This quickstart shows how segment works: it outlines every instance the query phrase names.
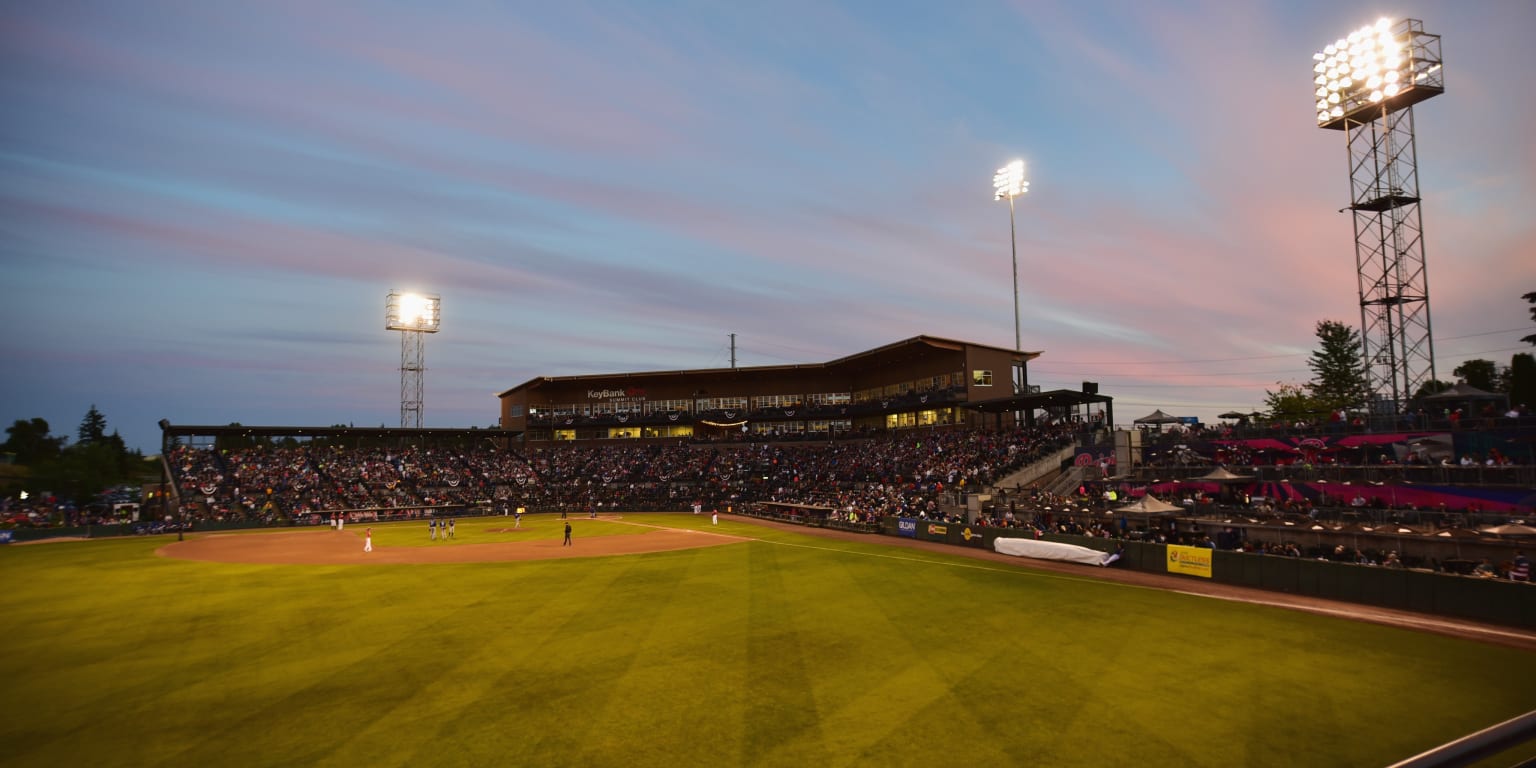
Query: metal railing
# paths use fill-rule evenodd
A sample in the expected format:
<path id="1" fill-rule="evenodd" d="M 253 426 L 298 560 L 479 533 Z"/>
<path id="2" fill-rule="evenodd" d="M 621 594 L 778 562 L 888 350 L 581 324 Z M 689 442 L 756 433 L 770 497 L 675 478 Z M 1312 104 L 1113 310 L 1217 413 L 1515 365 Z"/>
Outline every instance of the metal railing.
<path id="1" fill-rule="evenodd" d="M 1456 768 L 1469 765 L 1483 758 L 1536 741 L 1536 710 L 1476 732 L 1394 764 L 1388 768 Z M 1521 761 L 1518 766 L 1536 765 L 1536 754 Z"/>

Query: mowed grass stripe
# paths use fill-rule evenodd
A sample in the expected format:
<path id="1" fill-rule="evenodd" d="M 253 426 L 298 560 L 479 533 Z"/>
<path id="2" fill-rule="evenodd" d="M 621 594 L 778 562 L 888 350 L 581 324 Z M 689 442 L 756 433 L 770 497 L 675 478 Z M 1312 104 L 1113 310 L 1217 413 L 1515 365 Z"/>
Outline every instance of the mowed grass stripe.
<path id="1" fill-rule="evenodd" d="M 506 671 L 490 677 L 482 701 L 458 717 L 425 722 L 432 744 L 454 744 L 447 752 L 433 746 L 401 763 L 462 760 L 466 764 L 594 764 L 666 764 L 665 758 L 676 752 L 655 746 L 659 738 L 673 732 L 674 723 L 665 722 L 675 703 L 659 697 L 667 690 L 685 696 L 693 681 L 668 675 L 668 685 L 646 688 L 646 695 L 629 702 L 610 690 L 634 673 L 640 676 L 655 675 L 654 662 L 636 663 L 643 657 L 634 640 L 645 633 L 640 627 L 658 625 L 655 596 L 665 583 L 678 583 L 679 564 L 694 555 L 687 552 L 538 564 L 520 563 L 517 571 L 532 570 L 537 576 L 520 580 L 516 589 L 527 598 L 554 609 L 530 609 L 526 625 L 537 632 L 523 631 L 513 640 L 499 635 L 501 654 L 486 658 L 486 666 Z M 638 742 L 609 739 L 605 733 L 623 731 L 632 719 L 658 718 L 652 737 Z M 601 584 L 590 578 L 577 583 L 571 574 L 602 573 Z M 604 716 L 606 711 L 621 711 L 615 720 Z M 657 758 L 654 763 L 637 759 L 649 754 Z M 708 669 L 695 668 L 696 675 L 709 675 Z M 612 755 L 602 752 L 610 742 Z"/>
<path id="2" fill-rule="evenodd" d="M 740 753 L 734 757 L 744 765 L 758 758 L 769 764 L 828 765 L 828 758 L 820 737 L 821 715 L 814 692 L 814 670 L 808 669 L 811 654 L 830 655 L 834 650 L 824 646 L 825 633 L 809 635 L 804 631 L 805 615 L 815 610 L 819 600 L 831 597 L 831 589 L 820 590 L 807 602 L 794 579 L 807 566 L 803 559 L 779 547 L 755 544 L 746 549 L 745 603 L 747 628 L 745 668 L 747 700 L 742 712 Z M 785 750 L 792 750 L 798 760 L 792 762 L 781 759 Z"/>
<path id="3" fill-rule="evenodd" d="M 953 712 L 962 707 L 954 698 L 950 680 L 958 673 L 915 636 L 907 620 L 914 596 L 910 580 L 892 578 L 888 563 L 859 558 L 836 558 L 820 569 L 796 568 L 795 585 L 802 593 L 794 601 L 810 607 L 796 614 L 806 633 L 816 639 L 812 657 L 814 689 L 819 713 L 814 745 L 791 740 L 766 754 L 766 762 L 782 764 L 943 764 L 946 752 L 923 729 L 932 723 L 911 723 L 906 715 L 935 708 Z M 930 574 L 935 589 L 944 589 L 952 574 Z M 808 565 L 824 560 L 824 555 L 801 552 L 797 558 Z M 829 756 L 830 762 L 807 762 L 815 756 L 811 751 Z M 947 615 L 935 624 L 954 626 Z M 963 658 L 957 666 L 971 663 Z"/>
<path id="4" fill-rule="evenodd" d="M 192 632 L 220 633 L 219 620 L 196 608 L 207 585 L 196 578 L 197 568 L 152 557 L 153 548 L 164 541 L 125 539 L 17 548 L 17 559 L 45 561 L 58 551 L 62 567 L 46 567 L 46 585 L 9 578 L 15 574 L 6 568 L 6 584 L 17 585 L 0 596 L 0 613 L 18 619 L 17 629 L 7 634 L 7 656 L 30 660 L 30 664 L 5 675 L 12 700 L 26 703 L 28 721 L 65 724 L 62 729 L 38 728 L 30 732 L 36 737 L 10 741 L 13 749 L 42 756 L 45 763 L 63 764 L 67 756 L 100 733 L 101 719 L 82 718 L 80 713 L 154 711 L 173 721 L 177 714 L 165 701 L 166 691 L 207 679 L 192 668 L 200 654 Z M 150 761 L 173 752 L 180 739 L 157 740 L 152 737 L 164 724 L 158 719 L 142 725 L 144 738 L 123 743 L 115 757 L 130 763 L 140 757 Z M 239 594 L 216 593 L 211 600 L 231 608 L 242 602 Z M 84 553 L 94 554 L 93 567 L 79 560 Z M 200 718 L 217 709 L 199 708 L 195 713 Z"/>
<path id="5" fill-rule="evenodd" d="M 425 736 L 440 726 L 439 715 L 452 711 L 457 697 L 452 688 L 435 688 L 444 681 L 467 682 L 475 676 L 457 674 L 465 659 L 485 644 L 476 635 L 496 612 L 487 605 L 497 599 L 497 590 L 476 585 L 487 573 L 463 581 L 440 568 L 417 566 L 390 572 L 371 568 L 323 569 L 275 567 L 266 588 L 300 602 L 318 578 L 325 606 L 312 613 L 319 623 L 305 634 L 282 633 L 286 641 L 281 655 L 237 657 L 220 682 L 247 696 L 245 717 L 220 720 L 217 727 L 200 729 L 200 740 L 183 755 L 190 765 L 218 759 L 249 730 L 273 722 L 293 723 L 271 739 L 278 760 L 313 763 L 349 747 L 389 746 L 391 759 L 409 758 L 411 752 L 399 750 L 394 738 L 354 741 L 354 734 L 368 735 L 384 717 L 407 715 L 392 725 L 405 724 Z M 354 703 L 339 708 L 337 701 Z"/>
<path id="6" fill-rule="evenodd" d="M 423 693 L 443 699 L 443 706 L 423 719 L 424 740 L 417 752 L 392 756 L 402 765 L 439 764 L 455 755 L 482 765 L 487 759 L 505 760 L 505 764 L 526 764 L 540 754 L 571 754 L 571 735 L 579 723 L 576 703 L 592 689 L 591 678 L 607 675 L 618 663 L 600 653 L 585 653 L 596 615 L 608 614 L 614 626 L 626 626 L 640 617 L 615 611 L 612 596 L 624 591 L 627 583 L 643 579 L 643 564 L 630 558 L 616 558 L 595 569 L 570 561 L 538 563 L 535 568 L 505 568 L 513 578 L 507 580 L 498 599 L 477 613 L 478 624 L 463 634 L 475 640 L 475 648 L 457 660 L 452 671 Z M 380 722 L 378 738 L 388 742 L 390 724 L 422 715 L 413 707 L 403 707 Z M 559 728 L 539 728 L 556 712 L 569 712 L 572 722 Z"/>
<path id="7" fill-rule="evenodd" d="M 533 668 L 543 666 L 536 656 L 546 639 L 573 621 L 585 621 L 585 609 L 580 600 L 549 600 L 541 583 L 560 584 L 577 594 L 600 593 L 625 574 L 623 562 L 588 571 L 548 562 L 547 568 L 520 568 L 508 563 L 471 569 L 448 566 L 405 567 L 416 577 L 394 589 L 397 601 L 373 601 L 382 588 L 371 580 L 389 581 L 390 569 L 356 569 L 367 576 L 358 582 L 358 605 L 395 603 L 371 614 L 355 613 L 352 631 L 368 640 L 339 646 L 322 637 L 308 646 L 321 660 L 322 672 L 289 695 L 304 707 L 292 710 L 281 704 L 255 717 L 295 717 L 313 725 L 297 728 L 283 757 L 312 762 L 327 756 L 352 764 L 360 757 L 385 764 L 420 764 L 421 760 L 441 761 L 436 744 L 470 717 L 477 723 L 504 706 L 509 690 L 517 690 L 518 654 L 526 654 Z M 482 750 L 528 743 L 524 733 L 490 730 L 467 742 Z M 399 730 L 406 726 L 420 741 L 419 753 L 399 748 Z M 340 695 L 367 703 L 338 714 L 325 711 Z M 215 750 L 227 733 L 206 741 Z M 277 675 L 278 679 L 296 677 L 292 670 Z M 519 583 L 531 578 L 535 585 Z"/>
<path id="8" fill-rule="evenodd" d="M 644 568 L 656 575 L 613 599 L 644 617 L 628 623 L 621 637 L 612 637 L 606 650 L 616 661 L 612 675 L 594 685 L 571 727 L 579 741 L 570 764 L 660 766 L 719 764 L 732 761 L 737 737 L 736 715 L 742 707 L 744 649 L 750 637 L 739 607 L 742 598 L 740 552 L 731 558 L 705 549 L 638 556 Z"/>
<path id="9" fill-rule="evenodd" d="M 1015 654 L 1011 643 L 996 643 L 1000 637 L 1027 644 L 1029 630 L 1020 621 L 1032 621 L 1028 607 L 1046 583 L 1038 581 L 1015 582 L 990 606 L 985 598 L 990 585 L 1008 582 L 1007 568 L 920 568 L 913 580 L 900 582 L 892 590 L 889 565 L 872 560 L 864 568 L 853 569 L 863 588 L 863 599 L 881 605 L 890 629 L 904 640 L 893 661 L 900 665 L 891 683 L 877 692 L 891 703 L 874 711 L 890 712 L 891 727 L 888 737 L 860 747 L 860 763 L 888 765 L 945 765 L 957 748 L 978 764 L 1033 764 L 1032 757 L 1009 755 L 1010 739 L 999 739 L 996 734 L 1015 732 L 1001 703 L 1018 698 L 1019 692 L 1001 659 Z M 1002 673 L 1001 693 L 973 690 L 971 683 L 996 679 Z M 1000 731 L 984 726 L 993 718 L 1004 720 Z"/>

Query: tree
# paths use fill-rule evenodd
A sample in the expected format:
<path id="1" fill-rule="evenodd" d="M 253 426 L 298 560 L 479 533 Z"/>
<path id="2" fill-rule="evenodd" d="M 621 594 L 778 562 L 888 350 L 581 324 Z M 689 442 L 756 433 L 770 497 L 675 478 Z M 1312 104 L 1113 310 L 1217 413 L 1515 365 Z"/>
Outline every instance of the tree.
<path id="1" fill-rule="evenodd" d="M 1522 298 L 1532 305 L 1529 309 L 1532 320 L 1536 323 L 1536 292 L 1525 293 Z M 1520 340 L 1532 345 L 1536 345 L 1536 334 L 1532 334 L 1524 337 Z"/>
<path id="2" fill-rule="evenodd" d="M 1289 422 L 1321 419 L 1328 409 L 1320 405 L 1316 399 L 1310 395 L 1304 386 L 1293 383 L 1277 382 L 1277 391 L 1266 391 L 1265 405 L 1270 417 L 1278 421 Z"/>
<path id="3" fill-rule="evenodd" d="M 1492 361 L 1484 359 L 1468 359 L 1453 370 L 1453 375 L 1463 380 L 1468 385 L 1487 391 L 1499 391 L 1499 375 L 1498 366 Z"/>
<path id="4" fill-rule="evenodd" d="M 30 467 L 34 486 L 83 505 L 92 502 L 103 489 L 113 485 L 140 482 L 158 475 L 158 465 L 146 461 L 138 449 L 129 450 L 118 431 L 107 433 L 105 418 L 93 404 L 79 426 L 79 442 L 65 446 L 67 438 L 48 436 L 49 426 L 44 419 L 18 420 L 7 431 L 9 436 L 3 450 L 15 452 L 17 463 Z"/>
<path id="5" fill-rule="evenodd" d="M 1323 320 L 1316 325 L 1316 332 L 1320 345 L 1312 354 L 1307 366 L 1314 372 L 1314 378 L 1307 386 L 1309 393 L 1321 410 L 1330 411 L 1363 407 L 1369 402 L 1370 392 L 1365 364 L 1361 352 L 1361 337 L 1355 329 L 1339 321 Z"/>
<path id="6" fill-rule="evenodd" d="M 34 418 L 28 421 L 17 420 L 6 430 L 8 438 L 0 450 L 15 454 L 15 463 L 30 466 L 57 458 L 66 438 L 49 436 L 50 427 L 47 421 L 41 418 Z"/>
<path id="7" fill-rule="evenodd" d="M 1509 367 L 1506 371 L 1508 375 L 1508 386 L 1506 390 L 1512 405 L 1536 406 L 1536 357 L 1529 353 L 1520 353 L 1512 356 Z"/>
<path id="8" fill-rule="evenodd" d="M 87 443 L 83 442 L 69 447 L 55 464 L 45 469 L 39 476 L 48 480 L 51 488 L 58 495 L 84 505 L 96 499 L 98 494 L 107 487 L 121 483 L 128 479 L 122 472 L 120 458 L 105 441 Z"/>
<path id="9" fill-rule="evenodd" d="M 84 416 L 78 429 L 77 438 L 79 445 L 99 443 L 105 436 L 106 420 L 93 403 L 85 416 Z"/>

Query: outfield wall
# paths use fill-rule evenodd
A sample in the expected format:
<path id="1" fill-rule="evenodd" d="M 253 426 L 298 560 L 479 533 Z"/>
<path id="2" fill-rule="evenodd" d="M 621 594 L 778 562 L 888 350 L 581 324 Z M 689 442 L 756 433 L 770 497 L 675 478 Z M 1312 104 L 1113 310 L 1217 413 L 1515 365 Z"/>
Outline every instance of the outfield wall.
<path id="1" fill-rule="evenodd" d="M 1209 581 L 1280 592 L 1526 628 L 1536 628 L 1536 584 L 1476 578 L 1418 570 L 1398 569 L 1222 550 L 1210 551 Z M 993 542 L 998 537 L 1027 537 L 1027 529 L 989 528 L 909 518 L 889 518 L 883 527 L 882 534 L 942 543 L 965 548 L 994 551 Z M 1206 577 L 1170 573 L 1170 551 L 1180 549 L 1161 544 L 1046 533 L 1041 540 L 1074 544 L 1108 552 L 1123 546 L 1122 559 L 1112 566 L 1199 580 Z"/>
<path id="2" fill-rule="evenodd" d="M 10 529 L 11 541 L 17 543 L 54 539 L 81 538 L 102 538 L 141 535 L 162 535 L 175 533 L 176 529 L 170 528 L 149 534 L 137 530 L 144 523 L 126 523 L 121 524 Z M 205 521 L 196 522 L 195 532 L 202 532 L 252 529 L 256 528 L 291 529 L 297 527 L 286 523 L 274 525 L 264 524 L 253 521 Z M 322 527 L 318 526 L 296 526 L 300 528 Z"/>

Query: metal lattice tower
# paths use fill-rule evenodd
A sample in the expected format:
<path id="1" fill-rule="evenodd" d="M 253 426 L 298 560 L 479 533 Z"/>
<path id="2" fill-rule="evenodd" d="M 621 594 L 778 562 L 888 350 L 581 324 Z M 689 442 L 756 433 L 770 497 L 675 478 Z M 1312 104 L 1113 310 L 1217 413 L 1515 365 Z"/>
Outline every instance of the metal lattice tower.
<path id="1" fill-rule="evenodd" d="M 1372 392 L 1381 400 L 1389 400 L 1402 406 L 1435 376 L 1431 321 L 1411 108 L 1381 115 L 1380 119 L 1346 128 L 1349 138 L 1352 195 L 1351 200 L 1361 315 L 1362 351 Z"/>
<path id="2" fill-rule="evenodd" d="M 424 390 L 424 334 L 420 331 L 402 331 L 401 336 L 400 377 L 400 428 L 422 428 Z"/>
<path id="3" fill-rule="evenodd" d="M 1376 403 L 1399 411 L 1427 383 L 1436 379 L 1412 105 L 1444 92 L 1439 36 L 1424 34 L 1420 20 L 1404 19 L 1394 23 L 1384 20 L 1355 32 L 1314 56 L 1319 127 L 1345 131 L 1351 190 L 1350 204 L 1355 242 L 1363 362 Z"/>

